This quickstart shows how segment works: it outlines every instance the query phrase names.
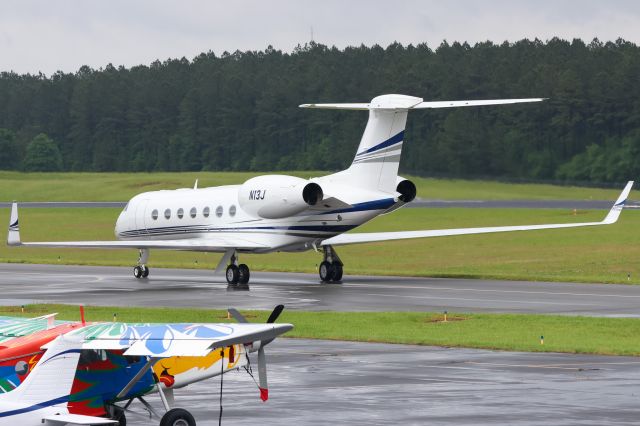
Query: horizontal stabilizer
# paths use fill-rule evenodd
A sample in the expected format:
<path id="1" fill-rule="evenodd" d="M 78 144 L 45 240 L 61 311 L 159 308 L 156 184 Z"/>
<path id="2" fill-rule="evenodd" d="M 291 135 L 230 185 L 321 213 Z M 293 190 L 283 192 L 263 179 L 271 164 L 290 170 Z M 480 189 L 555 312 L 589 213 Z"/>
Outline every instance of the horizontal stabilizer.
<path id="1" fill-rule="evenodd" d="M 114 424 L 118 424 L 120 421 L 106 418 L 73 414 L 57 414 L 44 417 L 42 418 L 43 423 L 49 422 L 50 423 L 64 425 L 68 424 L 79 425 L 91 425 Z"/>
<path id="2" fill-rule="evenodd" d="M 546 100 L 546 98 L 495 99 L 493 100 L 470 100 L 448 101 L 434 101 L 424 102 L 421 98 L 398 95 L 385 95 L 375 98 L 371 103 L 326 103 L 304 104 L 298 106 L 302 108 L 324 109 L 363 110 L 402 110 L 427 109 L 480 106 L 509 104 L 539 102 Z"/>

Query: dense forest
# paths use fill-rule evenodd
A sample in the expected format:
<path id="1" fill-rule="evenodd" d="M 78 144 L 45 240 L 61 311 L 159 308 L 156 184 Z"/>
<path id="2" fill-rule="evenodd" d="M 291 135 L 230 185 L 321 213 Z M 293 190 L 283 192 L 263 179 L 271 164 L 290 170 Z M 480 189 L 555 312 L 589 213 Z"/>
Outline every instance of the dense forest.
<path id="1" fill-rule="evenodd" d="M 203 53 L 192 60 L 174 59 L 131 68 L 108 66 L 98 71 L 85 66 L 73 74 L 60 72 L 49 76 L 0 72 L 0 169 L 92 171 L 274 170 L 310 169 L 336 170 L 347 166 L 351 161 L 367 119 L 366 112 L 301 110 L 297 105 L 310 102 L 365 102 L 382 93 L 400 93 L 436 100 L 548 97 L 544 103 L 488 107 L 414 111 L 408 120 L 401 171 L 422 175 L 592 182 L 615 182 L 637 177 L 640 166 L 640 49 L 635 44 L 621 40 L 610 42 L 553 39 L 546 42 L 525 40 L 513 43 L 443 44 L 432 50 L 427 44 L 347 47 L 343 50 L 311 42 L 288 53 L 268 47 L 265 51 Z M 12 64 L 1 64 L 0 68 L 10 69 Z"/>

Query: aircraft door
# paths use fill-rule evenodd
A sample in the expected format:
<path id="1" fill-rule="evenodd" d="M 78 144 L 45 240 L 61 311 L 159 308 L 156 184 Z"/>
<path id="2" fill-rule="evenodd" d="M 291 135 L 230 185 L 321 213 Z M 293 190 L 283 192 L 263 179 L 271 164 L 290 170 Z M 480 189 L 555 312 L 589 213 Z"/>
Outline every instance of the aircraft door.
<path id="1" fill-rule="evenodd" d="M 149 200 L 142 200 L 137 206 L 135 214 L 135 223 L 136 229 L 143 233 L 147 234 L 147 212 L 146 212 Z"/>

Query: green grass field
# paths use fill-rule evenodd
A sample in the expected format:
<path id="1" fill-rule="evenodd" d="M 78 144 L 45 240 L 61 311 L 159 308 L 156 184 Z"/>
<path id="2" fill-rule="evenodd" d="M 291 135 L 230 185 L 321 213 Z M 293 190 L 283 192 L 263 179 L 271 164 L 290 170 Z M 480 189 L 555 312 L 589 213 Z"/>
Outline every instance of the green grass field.
<path id="1" fill-rule="evenodd" d="M 266 173 L 260 172 L 191 172 L 169 173 L 27 173 L 0 171 L 0 201 L 126 201 L 138 193 L 153 190 L 192 187 L 197 178 L 200 187 L 235 184 L 240 184 L 251 177 Z M 608 189 L 569 187 L 534 184 L 512 184 L 495 182 L 421 178 L 408 176 L 416 183 L 419 197 L 431 199 L 447 199 L 451 200 L 470 199 L 495 200 L 522 199 L 542 200 L 547 199 L 615 200 L 621 189 Z M 324 175 L 329 172 L 311 171 L 299 171 L 295 172 L 276 172 L 280 174 L 290 174 L 305 178 Z"/>
<path id="2" fill-rule="evenodd" d="M 278 322 L 294 324 L 294 329 L 285 336 L 295 338 L 331 339 L 355 341 L 480 348 L 515 351 L 584 353 L 618 355 L 640 355 L 640 341 L 636 338 L 640 332 L 640 320 L 625 318 L 603 318 L 536 315 L 449 313 L 447 322 L 443 321 L 443 313 L 367 312 L 309 312 L 285 310 Z M 113 315 L 117 313 L 117 320 L 125 322 L 227 322 L 226 311 L 185 308 L 168 309 L 156 308 L 86 307 L 86 317 L 88 321 L 112 321 Z M 58 319 L 79 320 L 78 306 L 66 305 L 27 305 L 24 316 L 35 316 L 58 311 Z M 250 320 L 256 322 L 266 321 L 269 311 L 242 311 Z M 0 315 L 21 316 L 20 307 L 0 307 Z M 544 336 L 544 345 L 540 344 L 540 336 Z"/>
<path id="3" fill-rule="evenodd" d="M 337 250 L 345 264 L 345 274 L 389 274 L 421 276 L 485 278 L 587 282 L 640 283 L 640 211 L 625 210 L 617 224 L 599 227 L 421 239 L 341 247 Z M 606 211 L 580 211 L 574 217 L 573 212 L 559 209 L 403 209 L 378 218 L 359 229 L 364 232 L 446 228 L 472 226 L 509 225 L 602 220 Z M 20 212 L 21 235 L 24 241 L 114 239 L 113 228 L 119 211 L 115 209 L 25 209 Z M 0 249 L 0 262 L 52 263 L 132 266 L 138 258 L 135 250 L 95 250 L 11 248 L 1 244 Z M 243 255 L 242 260 L 254 270 L 314 272 L 322 256 L 312 251 L 303 253 L 276 253 L 264 255 Z M 153 267 L 215 268 L 219 254 L 162 251 L 152 251 L 149 264 Z M 8 209 L 0 209 L 0 223 L 8 223 Z"/>

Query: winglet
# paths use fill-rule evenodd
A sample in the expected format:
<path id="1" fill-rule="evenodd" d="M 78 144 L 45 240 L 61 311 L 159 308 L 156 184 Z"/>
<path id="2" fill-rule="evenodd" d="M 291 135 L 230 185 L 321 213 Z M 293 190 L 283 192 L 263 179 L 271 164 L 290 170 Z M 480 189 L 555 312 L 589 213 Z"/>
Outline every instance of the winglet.
<path id="1" fill-rule="evenodd" d="M 605 224 L 611 224 L 615 223 L 618 219 L 624 207 L 626 202 L 635 181 L 629 181 L 614 204 L 602 223 Z"/>
<path id="2" fill-rule="evenodd" d="M 11 208 L 10 217 L 8 230 L 7 245 L 12 246 L 16 246 L 21 245 L 19 230 L 18 209 L 17 202 L 13 201 Z"/>

